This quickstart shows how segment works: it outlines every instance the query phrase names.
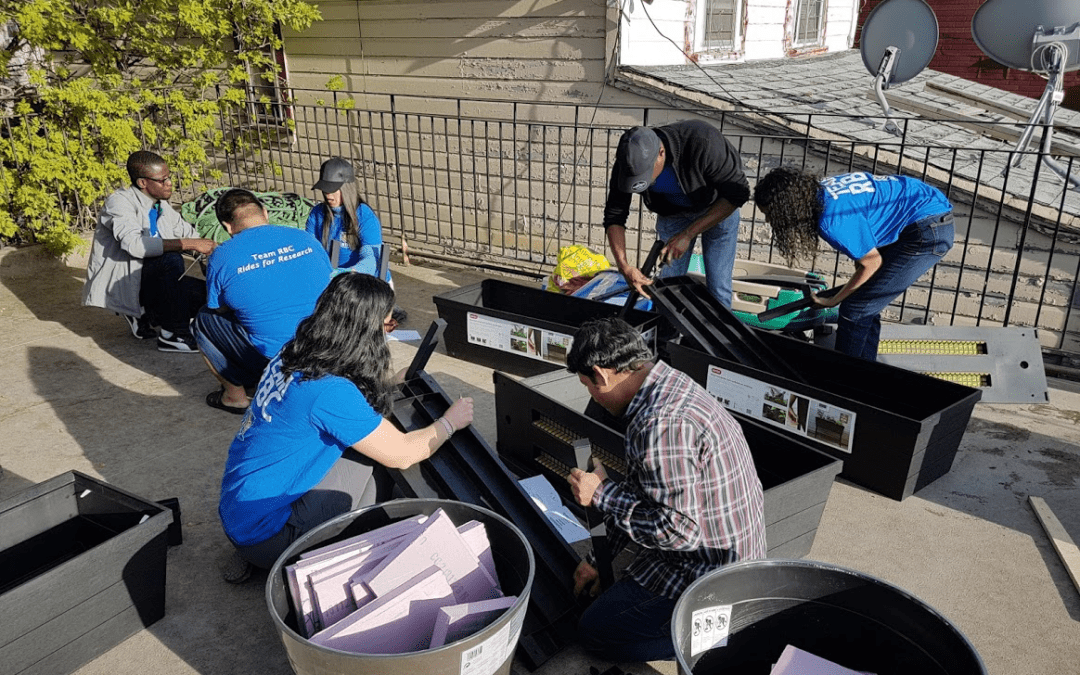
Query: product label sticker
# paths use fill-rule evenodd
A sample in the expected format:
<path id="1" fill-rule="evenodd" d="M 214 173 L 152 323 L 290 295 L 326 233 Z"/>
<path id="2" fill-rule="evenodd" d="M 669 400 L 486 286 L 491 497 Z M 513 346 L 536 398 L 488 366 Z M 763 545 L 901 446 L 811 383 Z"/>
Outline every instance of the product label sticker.
<path id="1" fill-rule="evenodd" d="M 519 611 L 516 615 L 493 635 L 474 647 L 463 652 L 461 659 L 461 664 L 459 675 L 493 675 L 506 660 L 510 658 L 520 637 L 525 611 Z"/>
<path id="2" fill-rule="evenodd" d="M 845 452 L 851 453 L 856 419 L 856 413 L 716 366 L 710 366 L 707 377 L 706 389 L 728 409 L 762 420 L 772 425 L 785 428 L 789 432 L 815 440 Z"/>
<path id="3" fill-rule="evenodd" d="M 515 354 L 529 358 L 546 361 L 565 366 L 567 354 L 572 344 L 572 336 L 483 315 L 473 312 L 467 312 L 467 338 L 469 343 Z"/>
<path id="4" fill-rule="evenodd" d="M 715 647 L 726 647 L 730 626 L 732 605 L 722 605 L 699 609 L 692 613 L 691 653 L 692 657 Z"/>

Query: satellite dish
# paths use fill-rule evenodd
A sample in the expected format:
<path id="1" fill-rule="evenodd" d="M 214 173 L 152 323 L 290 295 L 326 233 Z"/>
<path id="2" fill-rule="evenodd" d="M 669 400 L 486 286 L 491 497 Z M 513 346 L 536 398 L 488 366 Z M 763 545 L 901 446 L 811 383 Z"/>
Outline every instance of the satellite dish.
<path id="1" fill-rule="evenodd" d="M 1064 73 L 1080 68 L 1080 0 L 988 0 L 976 12 L 972 20 L 972 36 L 978 47 L 992 59 L 1010 68 L 1038 73 L 1046 77 L 1047 84 L 1017 145 L 1017 153 L 1006 168 L 1020 166 L 1037 125 L 1043 131 L 1038 156 L 1045 165 L 1075 187 L 1080 187 L 1080 178 L 1073 176 L 1050 156 L 1053 132 L 1053 117 L 1063 98 Z"/>
<path id="2" fill-rule="evenodd" d="M 877 100 L 884 110 L 887 118 L 885 129 L 899 133 L 883 92 L 891 85 L 905 82 L 913 78 L 929 64 L 935 52 L 939 35 L 937 19 L 932 9 L 922 0 L 886 0 L 873 9 L 863 25 L 860 43 L 860 50 L 864 65 L 870 74 L 875 76 L 874 90 Z"/>
<path id="3" fill-rule="evenodd" d="M 1066 42 L 1076 30 L 1080 21 L 1080 0 L 988 0 L 975 13 L 972 20 L 972 36 L 978 47 L 993 60 L 1013 69 L 1046 73 L 1051 69 L 1043 54 L 1048 44 L 1055 41 Z M 1067 72 L 1080 68 L 1080 52 L 1071 48 L 1062 69 Z M 1061 40 L 1054 40 L 1055 33 Z"/>
<path id="4" fill-rule="evenodd" d="M 922 0 L 887 0 L 873 9 L 863 25 L 860 43 L 860 48 L 864 65 L 872 75 L 878 74 L 880 65 L 890 46 L 899 50 L 888 84 L 899 84 L 912 79 L 930 63 L 935 52 L 939 36 L 938 22 L 932 9 Z"/>

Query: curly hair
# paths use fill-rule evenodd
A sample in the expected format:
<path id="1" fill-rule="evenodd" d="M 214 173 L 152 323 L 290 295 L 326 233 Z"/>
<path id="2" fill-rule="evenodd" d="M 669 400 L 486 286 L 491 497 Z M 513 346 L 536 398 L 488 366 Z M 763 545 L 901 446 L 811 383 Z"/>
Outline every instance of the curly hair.
<path id="1" fill-rule="evenodd" d="M 808 257 L 815 258 L 818 249 L 819 225 L 823 209 L 820 179 L 815 174 L 790 167 L 777 167 L 759 180 L 754 190 L 754 201 L 765 216 L 773 231 L 773 239 L 777 248 L 791 265 L 798 258 Z"/>
<path id="2" fill-rule="evenodd" d="M 343 273 L 334 278 L 318 299 L 314 312 L 299 324 L 295 337 L 284 346 L 282 352 L 282 374 L 286 377 L 297 371 L 302 378 L 313 380 L 329 374 L 349 379 L 361 392 L 376 411 L 383 415 L 389 414 L 392 400 L 392 388 L 389 380 L 391 359 L 384 332 L 384 319 L 393 310 L 395 295 L 388 283 L 369 275 L 357 273 Z"/>

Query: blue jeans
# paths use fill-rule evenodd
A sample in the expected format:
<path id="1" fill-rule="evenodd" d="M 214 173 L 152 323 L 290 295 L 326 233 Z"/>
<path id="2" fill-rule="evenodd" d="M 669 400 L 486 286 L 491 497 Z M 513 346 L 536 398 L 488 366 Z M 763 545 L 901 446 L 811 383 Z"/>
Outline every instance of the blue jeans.
<path id="1" fill-rule="evenodd" d="M 198 313 L 193 324 L 193 332 L 199 348 L 203 355 L 217 373 L 227 381 L 237 386 L 252 387 L 257 385 L 262 373 L 269 361 L 253 344 L 247 331 L 231 314 L 220 314 L 204 306 Z"/>
<path id="2" fill-rule="evenodd" d="M 907 226 L 897 241 L 879 249 L 882 259 L 882 266 L 866 283 L 840 304 L 835 350 L 848 355 L 869 360 L 876 360 L 881 329 L 880 312 L 922 275 L 936 264 L 952 248 L 954 236 L 954 220 L 951 211 L 926 218 Z"/>
<path id="3" fill-rule="evenodd" d="M 725 307 L 731 307 L 733 269 L 736 256 L 740 216 L 737 208 L 732 214 L 702 234 L 702 256 L 707 286 L 712 295 Z M 657 217 L 657 233 L 659 238 L 666 242 L 684 230 L 705 213 L 705 210 L 694 213 L 688 213 Z M 690 244 L 686 252 L 680 259 L 672 261 L 664 268 L 660 276 L 664 277 L 684 275 L 688 270 L 691 256 L 696 242 L 696 237 Z"/>
<path id="4" fill-rule="evenodd" d="M 671 623 L 676 601 L 654 594 L 629 577 L 624 577 L 604 592 L 585 610 L 578 623 L 578 632 L 582 646 L 591 654 L 606 661 L 625 662 L 638 662 L 675 659 L 675 652 L 671 634 Z"/>

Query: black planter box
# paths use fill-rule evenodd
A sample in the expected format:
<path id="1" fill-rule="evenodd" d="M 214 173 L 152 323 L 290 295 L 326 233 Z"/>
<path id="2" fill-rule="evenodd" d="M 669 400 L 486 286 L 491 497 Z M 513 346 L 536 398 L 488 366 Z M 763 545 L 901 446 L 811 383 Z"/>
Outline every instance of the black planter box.
<path id="1" fill-rule="evenodd" d="M 800 375 L 803 383 L 706 353 L 692 345 L 668 342 L 661 346 L 668 363 L 694 378 L 732 409 L 743 413 L 748 396 L 737 400 L 725 400 L 731 379 L 743 379 L 739 394 L 759 385 L 765 391 L 787 391 L 808 402 L 811 409 L 818 405 L 844 412 L 815 426 L 811 420 L 804 431 L 776 425 L 780 432 L 810 441 L 814 447 L 844 461 L 841 477 L 877 493 L 901 501 L 949 471 L 971 414 L 981 395 L 979 390 L 876 362 L 870 362 L 784 336 L 754 329 L 766 346 Z M 764 420 L 783 421 L 783 410 L 758 399 L 759 406 L 748 414 Z"/>
<path id="2" fill-rule="evenodd" d="M 0 503 L 0 619 L 0 670 L 11 675 L 59 675 L 73 671 L 164 616 L 167 530 L 174 516 L 170 509 L 118 489 L 73 470 L 32 487 Z"/>
<path id="3" fill-rule="evenodd" d="M 572 441 L 586 436 L 592 442 L 594 455 L 600 457 L 613 480 L 621 480 L 625 472 L 624 438 L 617 421 L 593 402 L 576 376 L 565 372 L 537 376 L 519 381 L 498 372 L 494 373 L 497 426 L 497 451 L 505 463 L 520 476 L 545 474 L 567 502 L 573 502 L 564 476 L 575 463 Z M 736 414 L 748 443 L 764 490 L 764 515 L 768 556 L 775 558 L 799 558 L 809 552 L 834 479 L 842 466 L 842 462 L 766 425 Z"/>
<path id="4" fill-rule="evenodd" d="M 452 356 L 523 376 L 534 375 L 564 368 L 573 335 L 583 322 L 589 319 L 616 316 L 622 310 L 619 306 L 560 294 L 494 279 L 487 280 L 433 297 L 439 316 L 448 323 L 443 338 L 448 353 Z M 655 347 L 656 326 L 661 322 L 658 314 L 631 309 L 623 319 L 642 332 L 651 347 Z"/>

